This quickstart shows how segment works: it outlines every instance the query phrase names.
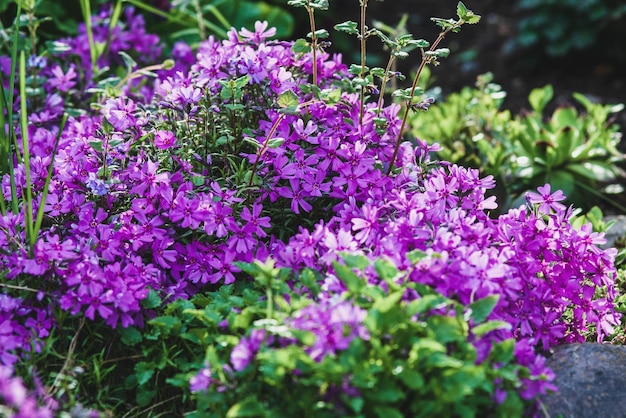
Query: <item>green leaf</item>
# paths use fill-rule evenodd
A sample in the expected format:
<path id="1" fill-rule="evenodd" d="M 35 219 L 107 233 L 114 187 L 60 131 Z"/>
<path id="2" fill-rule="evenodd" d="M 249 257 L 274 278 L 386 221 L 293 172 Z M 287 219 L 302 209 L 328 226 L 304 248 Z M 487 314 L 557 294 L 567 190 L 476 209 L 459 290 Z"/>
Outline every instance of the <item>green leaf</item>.
<path id="1" fill-rule="evenodd" d="M 158 294 L 154 289 L 150 289 L 146 298 L 141 301 L 141 304 L 143 308 L 148 309 L 153 309 L 158 307 L 161 306 L 161 300 Z"/>
<path id="2" fill-rule="evenodd" d="M 339 279 L 343 281 L 348 289 L 348 291 L 354 294 L 358 294 L 365 285 L 365 280 L 354 273 L 351 268 L 343 264 L 340 264 L 336 262 L 333 262 L 333 266 L 335 273 Z"/>
<path id="3" fill-rule="evenodd" d="M 347 33 L 351 35 L 358 35 L 359 33 L 358 28 L 357 30 L 358 25 L 356 22 L 352 21 L 347 21 L 342 23 L 334 25 L 334 29 L 338 31 Z"/>
<path id="4" fill-rule="evenodd" d="M 403 367 L 397 375 L 400 380 L 409 388 L 413 390 L 418 390 L 424 387 L 425 381 L 421 374 L 415 370 L 408 367 Z"/>
<path id="5" fill-rule="evenodd" d="M 294 92 L 290 90 L 286 90 L 278 96 L 277 100 L 277 104 L 282 108 L 290 107 L 294 107 L 299 105 L 299 101 L 298 97 Z"/>
<path id="6" fill-rule="evenodd" d="M 322 29 L 320 30 L 316 30 L 315 33 L 316 38 L 321 39 L 327 39 L 329 36 L 329 32 L 326 30 Z M 307 37 L 311 38 L 312 36 L 313 35 L 309 32 L 307 35 Z"/>
<path id="7" fill-rule="evenodd" d="M 376 389 L 367 393 L 367 397 L 373 400 L 383 403 L 394 403 L 403 399 L 407 396 L 402 389 L 396 385 L 393 381 L 389 380 L 382 380 L 378 382 Z"/>
<path id="8" fill-rule="evenodd" d="M 123 51 L 119 51 L 118 53 L 122 58 L 124 62 L 126 67 L 126 71 L 130 74 L 137 65 L 138 65 L 136 61 L 129 55 L 125 52 Z"/>
<path id="9" fill-rule="evenodd" d="M 511 338 L 503 341 L 499 343 L 493 344 L 491 353 L 489 355 L 492 359 L 494 363 L 501 363 L 505 364 L 510 362 L 514 358 L 515 340 Z"/>
<path id="10" fill-rule="evenodd" d="M 422 313 L 428 312 L 436 307 L 443 305 L 448 303 L 448 299 L 441 295 L 436 295 L 433 294 L 429 295 L 425 295 L 418 299 L 411 301 L 408 305 L 406 310 L 408 315 L 411 316 Z"/>
<path id="11" fill-rule="evenodd" d="M 382 313 L 388 312 L 395 307 L 397 307 L 404 294 L 404 289 L 392 293 L 383 299 L 377 300 L 372 307 Z"/>
<path id="12" fill-rule="evenodd" d="M 296 54 L 305 54 L 311 52 L 311 46 L 307 40 L 303 39 L 297 39 L 292 46 L 292 51 Z"/>
<path id="13" fill-rule="evenodd" d="M 138 385 L 142 385 L 148 382 L 154 374 L 156 367 L 154 363 L 150 362 L 150 363 L 142 361 L 135 364 L 134 369 L 136 377 L 137 377 Z"/>
<path id="14" fill-rule="evenodd" d="M 226 418 L 251 418 L 266 417 L 266 408 L 253 396 L 245 399 L 237 403 L 230 408 L 226 414 Z"/>
<path id="15" fill-rule="evenodd" d="M 126 328 L 122 328 L 118 329 L 119 335 L 120 333 L 121 340 L 125 345 L 131 346 L 135 345 L 141 342 L 143 339 L 141 332 L 138 331 L 138 329 L 132 326 Z"/>
<path id="16" fill-rule="evenodd" d="M 404 418 L 405 415 L 396 408 L 389 406 L 377 405 L 373 408 L 376 415 L 381 418 Z"/>
<path id="17" fill-rule="evenodd" d="M 284 142 L 284 138 L 275 137 L 270 139 L 267 144 L 268 148 L 273 149 L 280 147 Z"/>
<path id="18" fill-rule="evenodd" d="M 499 295 L 491 295 L 470 304 L 469 307 L 471 310 L 470 318 L 474 319 L 476 323 L 480 323 L 484 322 L 491 313 L 497 304 L 499 299 Z"/>
<path id="19" fill-rule="evenodd" d="M 445 344 L 446 343 L 458 341 L 465 341 L 467 336 L 467 323 L 459 321 L 459 318 L 440 315 L 435 315 L 427 319 L 427 322 L 430 328 L 434 331 L 437 341 Z"/>
<path id="20" fill-rule="evenodd" d="M 163 331 L 167 333 L 172 332 L 178 332 L 182 324 L 180 319 L 176 317 L 172 316 L 161 316 L 152 319 L 148 321 L 149 324 L 159 328 Z"/>
<path id="21" fill-rule="evenodd" d="M 528 99 L 533 111 L 540 115 L 542 114 L 545 107 L 550 101 L 553 97 L 554 92 L 552 85 L 547 85 L 542 88 L 537 88 L 533 89 L 529 95 Z"/>
<path id="22" fill-rule="evenodd" d="M 495 330 L 504 329 L 508 330 L 512 328 L 511 324 L 505 321 L 489 321 L 478 325 L 472 328 L 472 333 L 479 337 L 487 333 Z"/>
<path id="23" fill-rule="evenodd" d="M 457 15 L 460 20 L 465 20 L 468 14 L 468 10 L 465 5 L 461 2 L 459 0 L 457 7 Z"/>
<path id="24" fill-rule="evenodd" d="M 357 254 L 346 253 L 342 253 L 340 256 L 346 265 L 351 268 L 355 268 L 361 270 L 363 270 L 368 267 L 370 263 L 367 257 L 363 255 Z"/>
<path id="25" fill-rule="evenodd" d="M 380 278 L 386 281 L 393 280 L 398 274 L 398 269 L 391 261 L 383 259 L 376 259 L 374 263 L 374 267 Z"/>

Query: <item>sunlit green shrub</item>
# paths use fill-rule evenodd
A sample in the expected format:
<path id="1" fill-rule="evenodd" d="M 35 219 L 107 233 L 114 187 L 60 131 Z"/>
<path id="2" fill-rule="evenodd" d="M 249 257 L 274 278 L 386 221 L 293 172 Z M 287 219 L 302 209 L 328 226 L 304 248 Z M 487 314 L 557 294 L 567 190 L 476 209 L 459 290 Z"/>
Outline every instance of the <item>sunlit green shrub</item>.
<path id="1" fill-rule="evenodd" d="M 551 86 L 535 89 L 529 95 L 530 110 L 513 116 L 510 111 L 500 109 L 505 95 L 500 86 L 490 82 L 491 75 L 482 75 L 474 89 L 467 87 L 460 92 L 451 94 L 440 103 L 433 104 L 428 112 L 415 114 L 411 120 L 412 132 L 419 138 L 440 143 L 444 149 L 438 154 L 442 159 L 477 168 L 484 174 L 494 175 L 501 187 L 498 192 L 500 201 L 505 207 L 520 204 L 525 192 L 549 182 L 555 189 L 561 189 L 568 197 L 569 203 L 588 209 L 599 202 L 618 205 L 611 198 L 611 193 L 621 192 L 619 181 L 624 175 L 618 164 L 624 161 L 624 156 L 616 149 L 622 137 L 617 124 L 612 123 L 611 116 L 623 109 L 623 105 L 606 105 L 594 103 L 582 94 L 574 94 L 574 99 L 585 109 L 582 113 L 573 106 L 558 107 L 552 114 L 546 114 L 546 107 L 553 98 L 553 90 Z"/>

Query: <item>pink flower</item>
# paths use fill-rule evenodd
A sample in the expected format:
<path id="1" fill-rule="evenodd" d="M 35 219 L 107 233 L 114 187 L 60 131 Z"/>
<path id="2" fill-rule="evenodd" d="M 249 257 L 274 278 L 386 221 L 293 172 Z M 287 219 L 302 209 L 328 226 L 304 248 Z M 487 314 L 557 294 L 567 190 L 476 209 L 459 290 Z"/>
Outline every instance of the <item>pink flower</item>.
<path id="1" fill-rule="evenodd" d="M 276 28 L 267 29 L 268 25 L 268 21 L 256 21 L 255 24 L 255 30 L 256 31 L 252 32 L 245 28 L 242 28 L 239 33 L 243 38 L 246 38 L 257 44 L 261 43 L 265 38 L 270 38 L 276 34 Z"/>
<path id="2" fill-rule="evenodd" d="M 157 148 L 162 149 L 168 149 L 174 146 L 176 142 L 175 136 L 173 132 L 162 130 L 156 130 L 154 138 L 154 144 Z"/>

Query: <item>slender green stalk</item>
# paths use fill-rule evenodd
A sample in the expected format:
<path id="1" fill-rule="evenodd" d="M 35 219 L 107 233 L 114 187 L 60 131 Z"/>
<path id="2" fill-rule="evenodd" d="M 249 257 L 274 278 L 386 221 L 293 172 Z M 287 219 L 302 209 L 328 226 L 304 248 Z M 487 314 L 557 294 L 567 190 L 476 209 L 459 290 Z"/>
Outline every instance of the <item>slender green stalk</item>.
<path id="1" fill-rule="evenodd" d="M 13 162 L 12 158 L 14 153 L 10 151 L 13 149 L 18 160 L 21 158 L 17 144 L 17 138 L 15 134 L 15 129 L 13 119 L 13 109 L 15 81 L 17 57 L 17 51 L 19 28 L 19 22 L 22 11 L 21 3 L 17 1 L 17 13 L 13 28 L 13 42 L 11 50 L 11 64 L 9 82 L 8 99 L 4 105 L 7 110 L 8 126 L 8 147 L 9 151 L 7 156 L 8 160 L 8 170 L 10 181 L 12 204 L 12 213 L 17 214 L 19 211 L 17 195 L 17 190 L 15 180 Z M 4 135 L 4 127 L 2 127 L 2 135 Z M 3 83 L 0 83 L 0 88 L 2 88 Z"/>
<path id="2" fill-rule="evenodd" d="M 230 30 L 232 26 L 219 10 L 218 8 L 211 4 L 212 5 L 205 5 L 204 9 L 211 13 L 219 22 L 226 30 Z"/>
<path id="3" fill-rule="evenodd" d="M 5 132 L 6 121 L 4 116 L 6 107 L 7 108 L 3 85 L 2 77 L 0 75 L 0 176 L 1 176 L 9 172 L 9 167 L 12 167 L 11 157 L 12 153 L 9 152 L 10 148 L 10 138 L 11 132 L 7 135 Z M 6 203 L 4 198 L 4 194 L 0 190 L 0 212 L 4 217 L 6 214 Z"/>
<path id="4" fill-rule="evenodd" d="M 365 21 L 367 4 L 367 0 L 360 0 L 360 32 L 361 66 L 360 79 L 365 79 L 366 51 L 366 25 Z M 360 89 L 360 101 L 359 120 L 359 124 L 362 124 L 363 116 L 364 112 L 365 98 L 365 87 L 362 85 Z"/>
<path id="5" fill-rule="evenodd" d="M 122 9 L 122 4 L 125 0 L 117 0 L 112 12 L 109 22 L 107 39 L 106 44 L 103 50 L 103 56 L 107 56 L 109 51 L 112 39 L 112 35 L 121 15 Z"/>
<path id="6" fill-rule="evenodd" d="M 411 103 L 414 97 L 422 71 L 431 58 L 428 54 L 422 52 L 422 59 L 412 84 L 409 96 L 411 97 L 407 100 L 401 124 L 396 141 L 393 154 L 387 172 L 388 176 L 392 172 L 402 138 L 404 130 L 406 126 L 408 115 L 411 109 Z M 432 44 L 429 49 L 430 52 L 436 51 L 437 47 L 449 32 L 456 29 L 464 23 L 460 19 L 456 24 L 440 32 L 436 40 Z"/>
<path id="7" fill-rule="evenodd" d="M 309 6 L 310 2 L 309 0 L 307 3 L 306 9 L 308 13 L 309 17 L 309 21 L 311 30 L 311 41 L 312 57 L 313 85 L 317 85 L 318 80 L 317 69 L 317 48 L 318 48 L 316 31 L 314 15 L 314 9 Z"/>
<path id="8" fill-rule="evenodd" d="M 80 0 L 80 4 L 82 12 L 89 44 L 90 50 L 90 56 L 93 74 L 96 74 L 97 70 L 97 62 L 98 56 L 95 43 L 93 36 L 93 32 L 91 22 L 91 13 L 90 0 Z"/>
<path id="9" fill-rule="evenodd" d="M 154 14 L 163 18 L 170 22 L 176 23 L 186 27 L 196 19 L 192 17 L 190 20 L 185 20 L 178 17 L 173 14 L 162 11 L 139 0 L 125 0 L 125 1 L 150 13 Z M 227 38 L 227 30 L 223 29 L 217 25 L 203 18 L 203 25 L 221 38 Z M 225 20 L 222 15 L 222 19 Z M 214 16 L 215 12 L 213 12 Z"/>
<path id="10" fill-rule="evenodd" d="M 200 33 L 200 37 L 202 40 L 206 39 L 206 28 L 204 24 L 204 20 L 201 7 L 199 2 L 198 0 L 194 0 L 193 2 L 195 9 L 196 15 L 196 19 L 198 23 L 198 28 Z"/>
<path id="11" fill-rule="evenodd" d="M 45 181 L 39 206 L 37 212 L 34 228 L 34 233 L 35 237 L 38 235 L 44 215 L 45 203 L 47 199 L 50 184 L 54 169 L 54 159 L 56 155 L 61 136 L 66 124 L 68 117 L 69 116 L 64 112 L 62 119 L 58 132 L 56 136 L 55 143 L 52 154 L 50 164 L 48 168 L 47 176 Z"/>
<path id="12" fill-rule="evenodd" d="M 20 104 L 20 115 L 23 157 L 23 161 L 25 173 L 25 187 L 24 216 L 26 235 L 31 248 L 33 248 L 37 237 L 34 233 L 33 216 L 32 193 L 31 175 L 28 126 L 26 83 L 26 61 L 24 51 L 21 51 L 19 62 L 19 82 Z"/>
<path id="13" fill-rule="evenodd" d="M 377 105 L 377 109 L 376 116 L 379 117 L 383 107 L 384 103 L 384 97 L 386 86 L 389 80 L 389 74 L 393 67 L 395 62 L 396 57 L 393 55 L 391 55 L 387 64 L 385 71 L 384 76 L 381 82 L 381 86 L 379 95 L 379 99 Z"/>

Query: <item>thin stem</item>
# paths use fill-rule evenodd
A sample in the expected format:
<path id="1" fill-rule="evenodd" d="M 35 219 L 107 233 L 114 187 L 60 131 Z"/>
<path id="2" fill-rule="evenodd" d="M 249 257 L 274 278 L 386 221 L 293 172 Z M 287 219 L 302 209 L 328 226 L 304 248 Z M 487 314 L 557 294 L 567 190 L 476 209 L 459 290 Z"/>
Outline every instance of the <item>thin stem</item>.
<path id="1" fill-rule="evenodd" d="M 94 40 L 92 27 L 91 22 L 91 13 L 90 0 L 81 0 L 80 3 L 81 8 L 85 25 L 85 29 L 87 34 L 90 51 L 90 55 L 92 67 L 92 73 L 95 75 L 97 72 L 97 59 L 98 57 L 96 49 L 96 45 Z"/>
<path id="2" fill-rule="evenodd" d="M 157 8 L 147 4 L 142 1 L 138 0 L 125 0 L 125 1 L 150 13 L 154 14 L 163 18 L 170 22 L 176 23 L 186 27 L 196 19 L 186 14 L 182 16 L 184 16 L 191 19 L 188 20 L 182 19 L 170 12 L 166 12 L 162 11 Z M 227 31 L 207 20 L 203 20 L 204 26 L 209 29 L 218 36 L 222 38 L 227 38 Z"/>
<path id="3" fill-rule="evenodd" d="M 59 385 L 59 380 L 64 376 L 72 361 L 72 357 L 76 348 L 76 347 L 80 333 L 85 323 L 85 317 L 81 317 L 77 330 L 70 343 L 67 356 L 65 357 L 65 361 L 62 367 L 50 388 L 48 392 L 48 396 L 53 396 L 58 389 Z"/>
<path id="4" fill-rule="evenodd" d="M 411 107 L 410 106 L 415 94 L 420 76 L 423 69 L 430 58 L 428 55 L 423 52 L 421 62 L 415 77 L 409 95 L 411 97 L 407 100 L 401 124 L 391 160 L 386 174 L 389 175 L 393 169 L 394 165 L 399 149 L 403 134 Z M 435 50 L 439 44 L 449 32 L 459 27 L 464 22 L 460 19 L 455 25 L 444 30 L 439 34 L 437 38 L 430 47 L 429 50 L 431 52 Z"/>
<path id="5" fill-rule="evenodd" d="M 20 101 L 20 106 L 21 112 L 20 116 L 23 154 L 23 161 L 25 173 L 25 211 L 24 218 L 27 238 L 29 242 L 31 250 L 34 246 L 36 239 L 34 234 L 33 215 L 31 174 L 28 127 L 27 106 L 26 83 L 26 65 L 25 54 L 22 50 L 20 54 L 20 59 L 19 63 L 20 69 L 19 79 Z"/>
<path id="6" fill-rule="evenodd" d="M 311 29 L 311 41 L 312 55 L 313 63 L 312 61 L 313 81 L 313 85 L 317 85 L 317 77 L 318 79 L 317 70 L 317 38 L 316 33 L 314 15 L 314 9 L 308 6 L 306 7 L 309 17 L 309 21 Z"/>
<path id="7" fill-rule="evenodd" d="M 286 116 L 287 115 L 283 113 L 278 117 L 272 126 L 261 149 L 257 154 L 255 162 L 252 168 L 252 172 L 250 178 L 248 186 L 251 188 L 257 169 L 259 163 L 261 158 L 264 154 L 268 148 L 269 142 L 275 133 L 279 125 Z"/>
<path id="8" fill-rule="evenodd" d="M 200 34 L 200 38 L 203 40 L 207 39 L 206 38 L 206 29 L 203 18 L 202 11 L 200 4 L 198 0 L 194 0 L 193 4 L 194 4 L 198 23 L 198 27 Z"/>
<path id="9" fill-rule="evenodd" d="M 380 90 L 376 116 L 379 117 L 384 103 L 384 96 L 386 85 L 389 80 L 389 74 L 395 62 L 395 55 L 391 55 L 386 67 L 383 79 L 381 83 L 381 88 Z"/>
<path id="10" fill-rule="evenodd" d="M 13 30 L 13 44 L 11 50 L 11 64 L 9 80 L 9 87 L 8 100 L 6 104 L 7 111 L 9 143 L 8 166 L 10 182 L 12 205 L 12 213 L 17 214 L 19 211 L 17 195 L 17 190 L 14 172 L 13 162 L 11 158 L 13 155 L 12 149 L 14 151 L 18 161 L 21 157 L 17 143 L 17 137 L 15 131 L 13 119 L 13 108 L 16 70 L 18 37 L 19 29 L 19 22 L 22 12 L 21 3 L 17 1 L 17 12 Z"/>
<path id="11" fill-rule="evenodd" d="M 273 316 L 273 302 L 274 304 L 273 297 L 273 291 L 271 287 L 271 282 L 268 286 L 266 293 L 267 297 L 267 308 L 266 306 L 267 311 L 266 313 L 267 319 L 271 319 Z"/>
<path id="12" fill-rule="evenodd" d="M 248 185 L 249 188 L 251 188 L 257 169 L 259 163 L 262 156 L 266 151 L 269 145 L 269 143 L 278 128 L 278 127 L 287 115 L 288 114 L 282 112 L 273 124 L 268 134 L 262 147 L 257 154 L 252 170 L 252 171 Z M 307 107 L 312 104 L 319 101 L 315 99 L 311 100 L 298 105 L 298 109 L 302 109 Z"/>
<path id="13" fill-rule="evenodd" d="M 49 166 L 46 179 L 43 188 L 41 200 L 38 209 L 34 227 L 34 235 L 37 236 L 40 229 L 43 218 L 45 206 L 49 190 L 48 191 L 52 176 L 54 167 L 54 159 L 56 155 L 61 136 L 66 124 L 68 117 L 69 116 L 64 112 L 62 119 L 60 127 L 56 137 L 55 143 L 51 157 L 51 161 Z"/>
<path id="14" fill-rule="evenodd" d="M 365 76 L 366 54 L 366 24 L 365 20 L 366 14 L 367 0 L 360 0 L 360 32 L 361 66 L 360 79 L 364 80 Z M 359 120 L 359 124 L 362 124 L 363 116 L 364 112 L 365 98 L 365 89 L 362 84 L 360 87 L 360 99 Z"/>

